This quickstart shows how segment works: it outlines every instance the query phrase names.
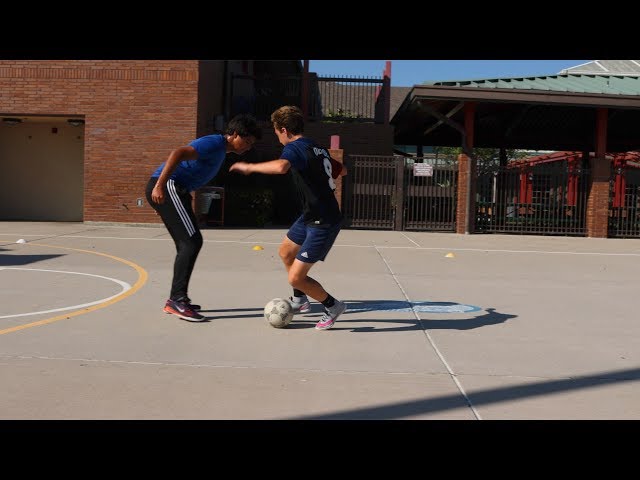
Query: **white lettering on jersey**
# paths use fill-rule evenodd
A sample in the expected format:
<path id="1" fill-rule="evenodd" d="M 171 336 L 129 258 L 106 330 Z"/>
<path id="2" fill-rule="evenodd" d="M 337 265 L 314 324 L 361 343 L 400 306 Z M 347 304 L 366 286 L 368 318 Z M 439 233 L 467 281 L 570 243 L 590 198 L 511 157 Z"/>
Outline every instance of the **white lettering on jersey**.
<path id="1" fill-rule="evenodd" d="M 316 156 L 323 156 L 323 163 L 324 169 L 328 176 L 328 182 L 331 189 L 334 190 L 336 189 L 336 185 L 334 180 L 332 176 L 332 165 L 330 160 L 330 156 L 327 150 L 323 148 L 317 147 L 313 147 L 313 151 Z"/>
<path id="2" fill-rule="evenodd" d="M 332 176 L 332 166 L 330 160 L 330 159 L 325 156 L 323 159 L 323 163 L 326 174 L 327 172 L 329 185 L 332 190 L 336 190 L 336 185 Z"/>

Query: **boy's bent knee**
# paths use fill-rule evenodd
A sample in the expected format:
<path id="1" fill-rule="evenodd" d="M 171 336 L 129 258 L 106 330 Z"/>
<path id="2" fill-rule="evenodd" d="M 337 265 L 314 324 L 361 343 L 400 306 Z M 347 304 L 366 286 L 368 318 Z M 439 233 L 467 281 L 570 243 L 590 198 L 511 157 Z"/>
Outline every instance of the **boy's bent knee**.
<path id="1" fill-rule="evenodd" d="M 293 287 L 296 288 L 303 286 L 307 277 L 306 275 L 299 275 L 294 273 L 290 273 L 288 279 L 289 284 Z"/>

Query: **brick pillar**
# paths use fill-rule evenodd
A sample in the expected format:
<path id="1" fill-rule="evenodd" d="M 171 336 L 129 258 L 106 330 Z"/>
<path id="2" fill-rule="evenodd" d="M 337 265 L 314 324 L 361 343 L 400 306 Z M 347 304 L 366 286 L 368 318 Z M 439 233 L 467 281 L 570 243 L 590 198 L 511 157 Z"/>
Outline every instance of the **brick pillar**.
<path id="1" fill-rule="evenodd" d="M 460 234 L 464 234 L 466 231 L 467 197 L 468 179 L 468 173 L 470 158 L 464 154 L 460 154 L 458 157 L 458 170 L 457 193 L 456 220 L 456 233 Z"/>
<path id="2" fill-rule="evenodd" d="M 610 177 L 610 166 L 606 156 L 608 112 L 607 108 L 598 108 L 596 112 L 596 129 L 595 156 L 590 160 L 591 178 L 591 182 L 587 206 L 587 216 L 586 220 L 587 232 L 587 237 L 606 238 L 608 234 L 609 181 Z"/>
<path id="3" fill-rule="evenodd" d="M 339 207 L 342 211 L 342 203 L 343 185 L 342 176 L 341 176 L 336 179 L 335 178 L 336 188 L 335 192 Z M 344 163 L 344 153 L 343 149 L 329 149 L 328 151 L 332 158 L 342 164 Z"/>
<path id="4" fill-rule="evenodd" d="M 610 171 L 609 161 L 604 157 L 594 157 L 590 159 L 591 179 L 590 189 L 587 204 L 587 214 L 586 218 L 587 236 L 594 238 L 606 238 L 608 234 L 609 189 Z"/>

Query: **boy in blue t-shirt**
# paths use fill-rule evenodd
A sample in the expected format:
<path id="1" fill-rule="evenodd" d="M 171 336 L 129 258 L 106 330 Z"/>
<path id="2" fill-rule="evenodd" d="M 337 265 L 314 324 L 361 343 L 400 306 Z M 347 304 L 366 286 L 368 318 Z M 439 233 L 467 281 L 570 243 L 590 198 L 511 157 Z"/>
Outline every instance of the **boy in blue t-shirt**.
<path id="1" fill-rule="evenodd" d="M 284 174 L 291 170 L 293 179 L 302 200 L 302 214 L 289 229 L 279 249 L 279 254 L 288 273 L 288 280 L 293 289 L 293 296 L 289 298 L 295 312 L 305 313 L 311 310 L 307 296 L 317 300 L 323 304 L 325 312 L 315 328 L 321 330 L 331 329 L 340 314 L 346 310 L 346 305 L 329 294 L 320 283 L 307 274 L 317 261 L 324 261 L 341 229 L 342 215 L 334 193 L 336 187 L 334 179 L 346 174 L 346 168 L 330 156 L 326 149 L 319 146 L 313 141 L 303 136 L 304 122 L 301 110 L 294 106 L 284 106 L 272 113 L 271 118 L 276 136 L 284 147 L 279 159 L 261 163 L 236 162 L 229 169 L 247 175 L 252 173 L 275 174 Z"/>
<path id="2" fill-rule="evenodd" d="M 207 135 L 194 140 L 187 145 L 179 147 L 171 152 L 166 162 L 159 166 L 151 176 L 146 187 L 146 199 L 162 219 L 176 246 L 176 254 L 170 295 L 163 310 L 188 321 L 201 321 L 206 318 L 198 312 L 201 307 L 192 303 L 188 296 L 189 281 L 198 255 L 203 243 L 203 239 L 192 208 L 192 199 L 191 192 L 205 185 L 215 177 L 229 152 L 241 154 L 251 149 L 256 140 L 260 139 L 262 133 L 254 117 L 244 114 L 231 119 L 224 134 Z"/>

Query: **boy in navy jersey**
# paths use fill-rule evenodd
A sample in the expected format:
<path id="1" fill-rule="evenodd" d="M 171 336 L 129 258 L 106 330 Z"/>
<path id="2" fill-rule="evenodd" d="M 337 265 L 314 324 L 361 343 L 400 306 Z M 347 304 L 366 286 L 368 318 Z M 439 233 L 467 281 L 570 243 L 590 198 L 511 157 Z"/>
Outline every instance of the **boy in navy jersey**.
<path id="1" fill-rule="evenodd" d="M 203 243 L 203 239 L 192 208 L 192 199 L 191 192 L 207 184 L 218 172 L 225 159 L 226 153 L 231 152 L 241 154 L 251 149 L 256 140 L 261 138 L 261 131 L 252 115 L 239 115 L 230 120 L 225 135 L 220 134 L 208 135 L 195 139 L 187 145 L 179 147 L 171 152 L 166 162 L 159 166 L 151 176 L 146 188 L 146 199 L 162 219 L 176 246 L 176 254 L 170 295 L 163 310 L 189 321 L 201 321 L 206 318 L 197 312 L 201 307 L 192 303 L 188 296 L 189 281 L 198 255 Z"/>
<path id="2" fill-rule="evenodd" d="M 236 162 L 229 169 L 247 175 L 252 173 L 275 174 L 285 174 L 291 169 L 294 182 L 301 196 L 303 213 L 293 224 L 288 231 L 279 249 L 279 254 L 288 273 L 288 280 L 293 289 L 293 295 L 290 300 L 295 312 L 304 313 L 310 311 L 308 296 L 322 303 L 326 311 L 315 328 L 321 330 L 331 329 L 340 314 L 346 310 L 346 305 L 329 294 L 320 283 L 307 274 L 317 261 L 324 261 L 341 229 L 342 216 L 334 192 L 336 186 L 334 180 L 340 176 L 346 174 L 346 170 L 342 164 L 331 158 L 327 150 L 317 145 L 314 141 L 303 136 L 304 122 L 301 110 L 294 106 L 284 106 L 272 113 L 271 118 L 276 136 L 284 147 L 279 159 L 261 163 Z"/>

